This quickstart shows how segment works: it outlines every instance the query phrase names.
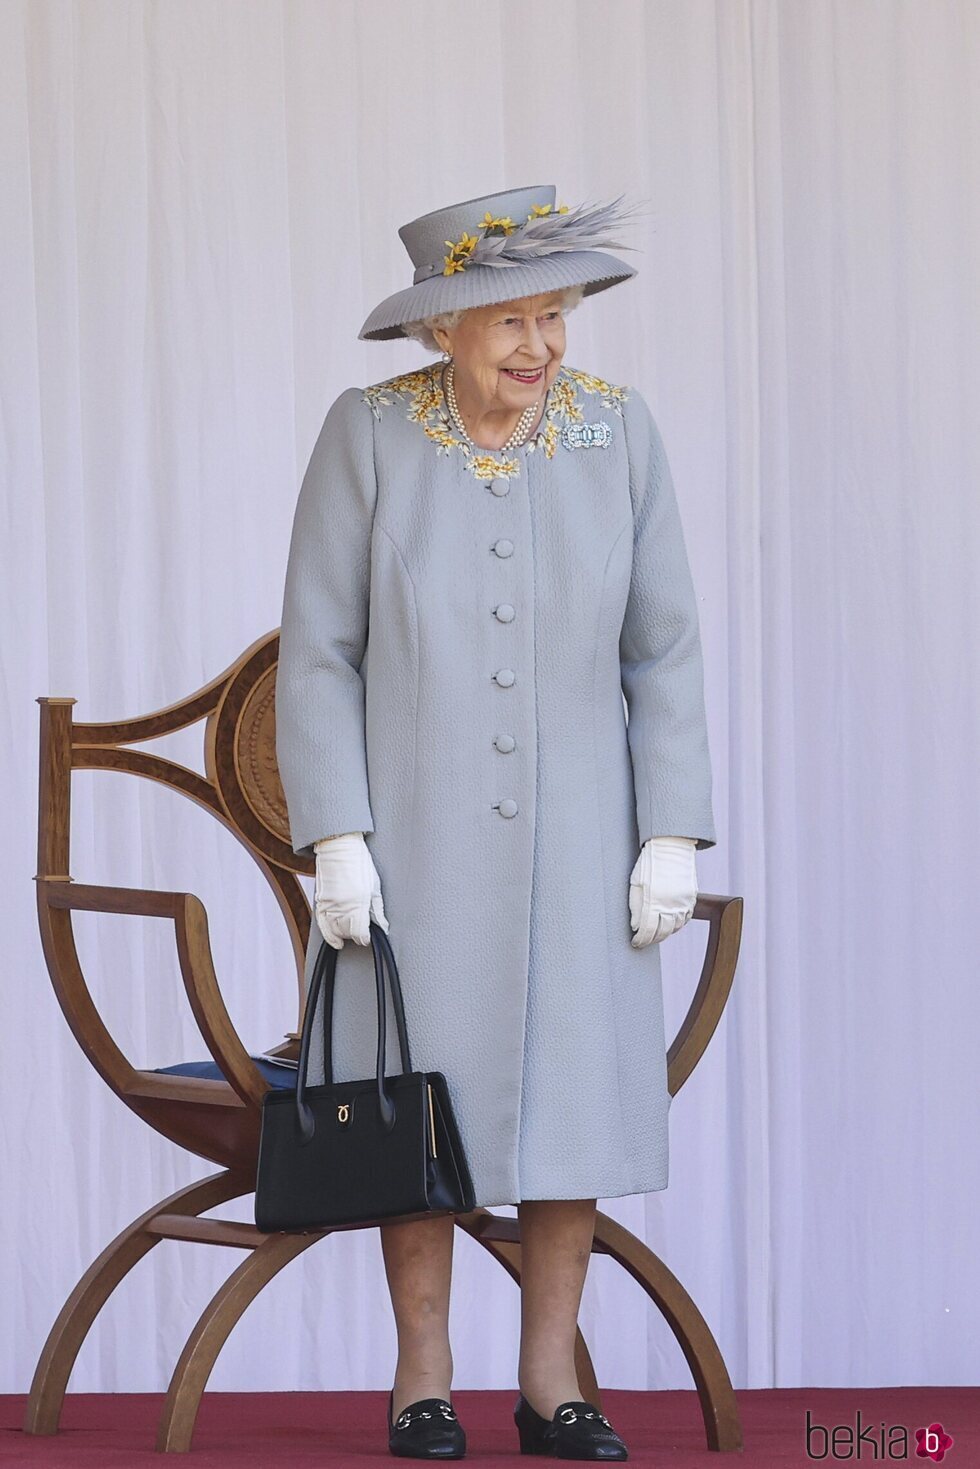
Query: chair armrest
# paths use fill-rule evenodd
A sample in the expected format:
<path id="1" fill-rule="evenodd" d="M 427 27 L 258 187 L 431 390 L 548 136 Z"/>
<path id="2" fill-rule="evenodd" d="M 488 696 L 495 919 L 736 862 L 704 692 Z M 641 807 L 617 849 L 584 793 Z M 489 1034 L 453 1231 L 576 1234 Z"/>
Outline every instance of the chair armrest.
<path id="1" fill-rule="evenodd" d="M 269 1087 L 240 1041 L 223 1000 L 213 964 L 206 908 L 194 894 L 89 885 L 55 879 L 37 878 L 39 915 L 48 967 L 59 1001 L 81 1046 L 108 1083 L 121 1095 L 132 1088 L 138 1074 L 113 1041 L 94 1006 L 78 960 L 69 914 L 73 910 L 172 918 L 181 974 L 195 1020 L 211 1055 L 230 1085 L 246 1105 L 259 1107 Z"/>
<path id="2" fill-rule="evenodd" d="M 743 906 L 743 898 L 699 893 L 693 916 L 694 920 L 707 920 L 709 926 L 705 956 L 697 989 L 686 1015 L 668 1052 L 668 1090 L 673 1097 L 688 1078 L 701 1058 L 717 1026 L 725 1007 L 733 980 L 739 952 Z"/>

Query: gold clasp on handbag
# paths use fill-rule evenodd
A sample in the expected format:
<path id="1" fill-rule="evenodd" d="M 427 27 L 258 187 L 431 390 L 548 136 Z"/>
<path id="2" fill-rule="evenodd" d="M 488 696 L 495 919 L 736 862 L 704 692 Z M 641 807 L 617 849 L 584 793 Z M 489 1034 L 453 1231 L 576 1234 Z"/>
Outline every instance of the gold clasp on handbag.
<path id="1" fill-rule="evenodd" d="M 433 1157 L 437 1156 L 435 1127 L 433 1107 L 432 1088 L 431 1084 L 427 1084 L 430 1130 L 432 1154 Z"/>
<path id="2" fill-rule="evenodd" d="M 342 1124 L 346 1124 L 350 1121 L 351 1107 L 349 1103 L 345 1102 L 338 1104 L 337 1112 L 337 1121 Z"/>

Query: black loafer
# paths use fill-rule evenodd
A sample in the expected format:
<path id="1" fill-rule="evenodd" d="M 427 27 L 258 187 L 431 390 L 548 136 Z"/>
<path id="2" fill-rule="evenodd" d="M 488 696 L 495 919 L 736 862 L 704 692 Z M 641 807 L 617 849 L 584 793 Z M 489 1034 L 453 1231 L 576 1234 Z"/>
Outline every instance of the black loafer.
<path id="1" fill-rule="evenodd" d="M 393 1390 L 389 1395 L 387 1416 L 390 1452 L 394 1455 L 436 1459 L 464 1457 L 466 1449 L 466 1437 L 451 1403 L 444 1399 L 433 1397 L 419 1400 L 407 1406 L 393 1423 L 392 1418 Z"/>
<path id="2" fill-rule="evenodd" d="M 625 1460 L 629 1458 L 627 1446 L 601 1412 L 593 1405 L 583 1400 L 573 1400 L 560 1404 L 551 1420 L 541 1417 L 521 1393 L 514 1411 L 514 1416 L 519 1435 L 521 1453 L 581 1460 Z"/>

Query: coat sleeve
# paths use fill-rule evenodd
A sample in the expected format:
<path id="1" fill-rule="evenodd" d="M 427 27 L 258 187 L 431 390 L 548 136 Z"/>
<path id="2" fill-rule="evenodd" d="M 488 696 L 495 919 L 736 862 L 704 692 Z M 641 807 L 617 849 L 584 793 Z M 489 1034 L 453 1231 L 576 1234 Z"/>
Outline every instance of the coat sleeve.
<path id="1" fill-rule="evenodd" d="M 322 838 L 348 832 L 374 830 L 368 787 L 365 733 L 365 686 L 359 671 L 367 643 L 370 585 L 371 535 L 376 495 L 372 413 L 362 401 L 360 388 L 346 389 L 329 408 L 312 452 L 297 501 L 286 569 L 276 686 L 276 753 L 288 814 L 292 847 L 297 855 L 314 857 L 313 844 Z"/>
<path id="2" fill-rule="evenodd" d="M 695 839 L 698 850 L 717 843 L 712 812 L 712 780 L 704 701 L 703 672 L 697 605 L 670 468 L 657 425 L 642 395 L 632 388 L 623 407 L 633 515 L 633 550 L 632 573 L 620 638 L 622 686 L 628 710 L 628 732 L 640 843 L 654 836 L 684 836 Z"/>

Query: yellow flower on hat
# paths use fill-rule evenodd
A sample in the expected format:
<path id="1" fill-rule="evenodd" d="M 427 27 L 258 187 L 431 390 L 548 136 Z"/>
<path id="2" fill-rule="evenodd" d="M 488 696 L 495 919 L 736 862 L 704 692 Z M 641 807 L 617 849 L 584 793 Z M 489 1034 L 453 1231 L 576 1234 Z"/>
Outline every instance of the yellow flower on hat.
<path id="1" fill-rule="evenodd" d="M 516 227 L 515 223 L 509 216 L 503 217 L 494 217 L 488 210 L 478 227 L 486 233 L 494 229 L 500 229 L 506 234 L 512 233 Z"/>
<path id="2" fill-rule="evenodd" d="M 542 217 L 546 216 L 552 212 L 552 205 L 542 205 L 540 206 L 532 206 L 532 210 L 527 217 L 528 220 L 538 217 Z M 569 206 L 562 204 L 555 211 L 561 214 L 569 212 Z"/>
<path id="3" fill-rule="evenodd" d="M 444 275 L 449 275 L 464 269 L 466 259 L 470 256 L 477 243 L 477 237 L 469 235 L 465 230 L 457 243 L 446 239 L 445 243 L 450 249 L 450 254 L 444 257 Z"/>

